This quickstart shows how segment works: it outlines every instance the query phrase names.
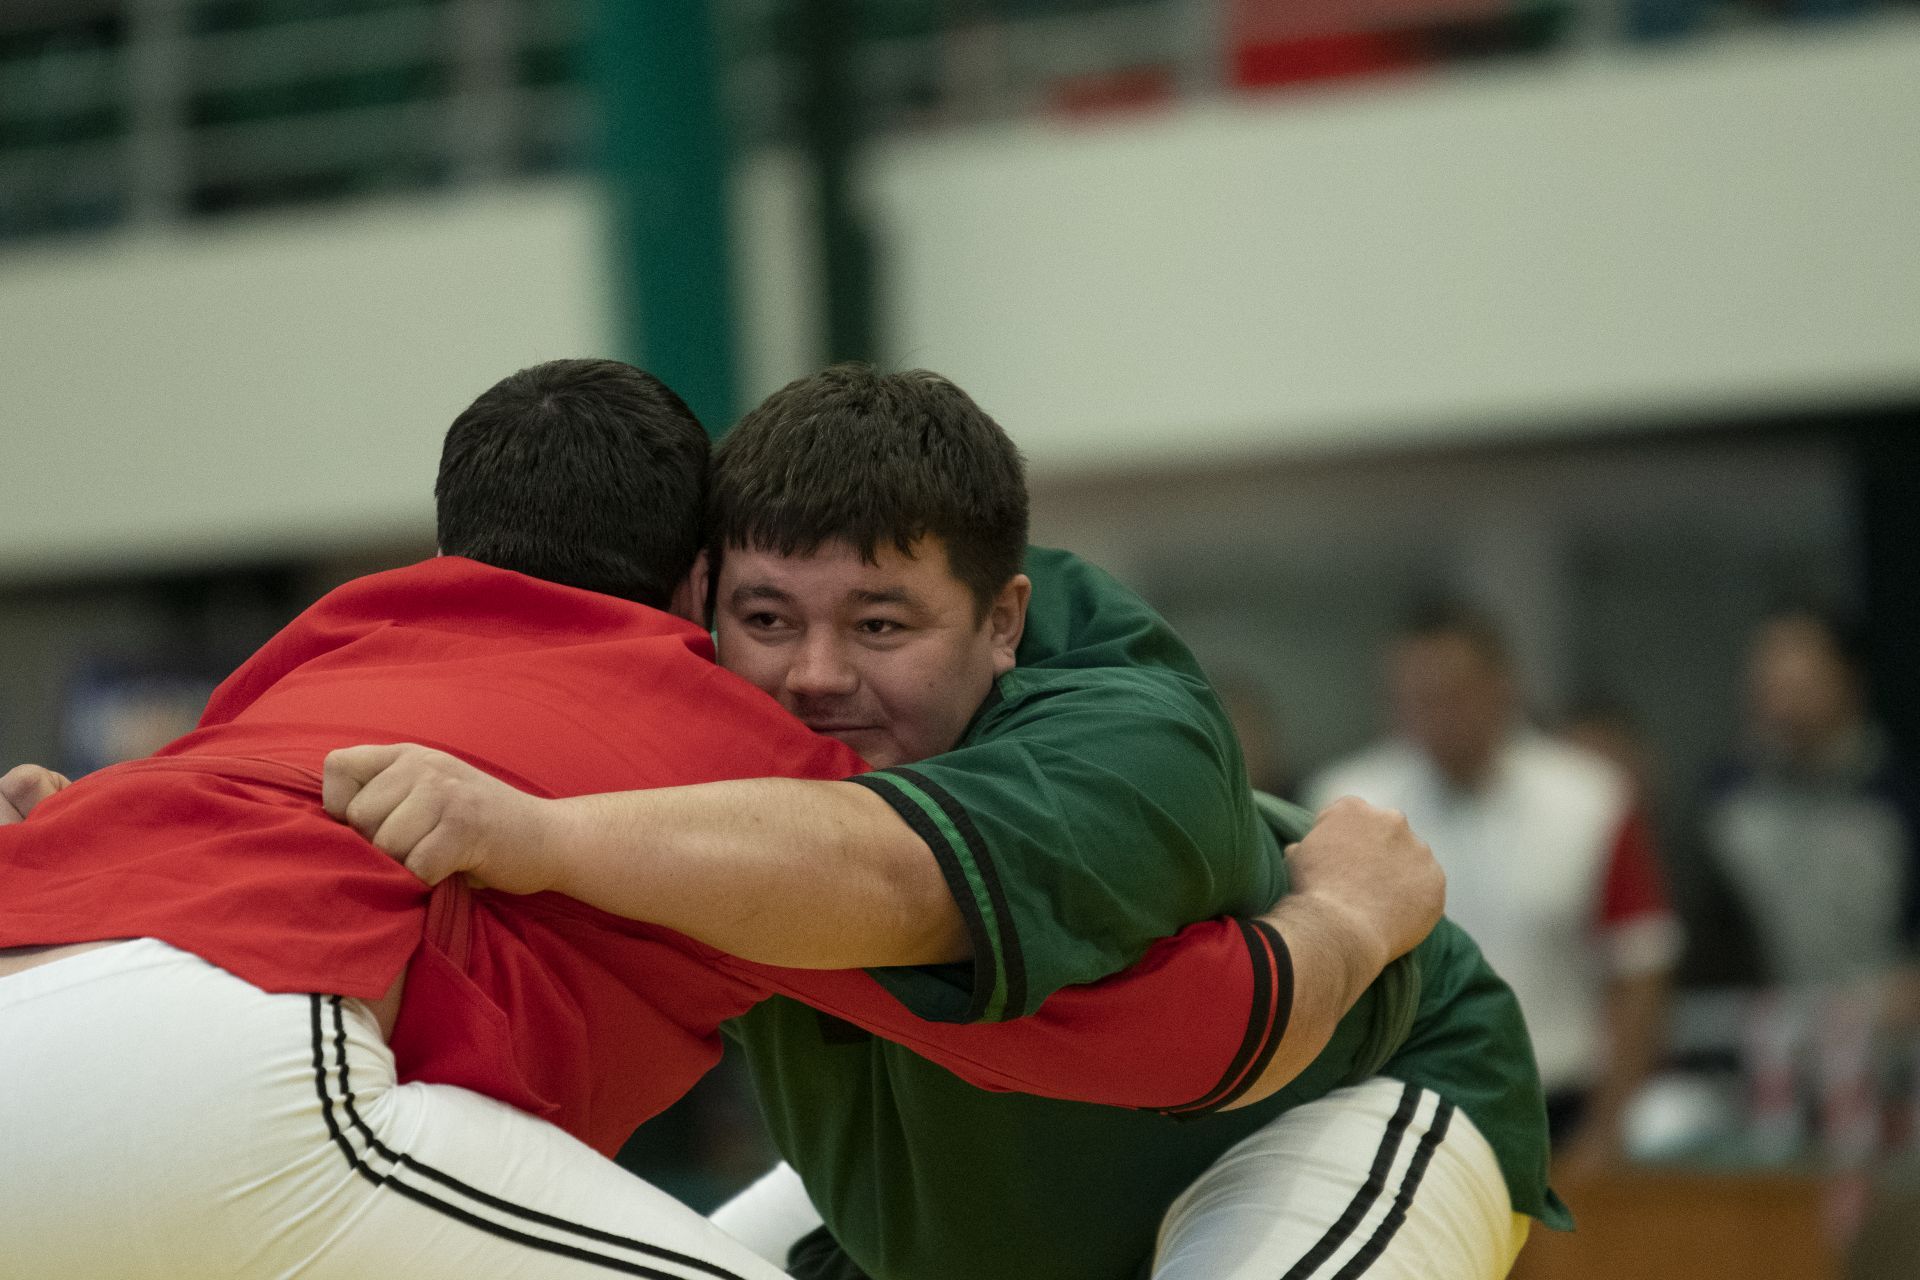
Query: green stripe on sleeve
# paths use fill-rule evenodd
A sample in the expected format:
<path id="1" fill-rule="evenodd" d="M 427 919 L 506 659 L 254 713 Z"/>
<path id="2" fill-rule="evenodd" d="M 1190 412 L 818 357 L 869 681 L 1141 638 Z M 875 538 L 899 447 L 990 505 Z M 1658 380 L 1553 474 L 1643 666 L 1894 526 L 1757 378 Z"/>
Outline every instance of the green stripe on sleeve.
<path id="1" fill-rule="evenodd" d="M 874 772 L 848 779 L 879 794 L 928 845 L 939 863 L 965 919 L 974 945 L 974 990 L 964 1021 L 991 1020 L 1004 1016 L 1007 998 L 1007 976 L 1001 941 L 1004 923 L 999 919 L 986 884 L 966 839 L 934 799 L 914 783 L 890 773 Z"/>

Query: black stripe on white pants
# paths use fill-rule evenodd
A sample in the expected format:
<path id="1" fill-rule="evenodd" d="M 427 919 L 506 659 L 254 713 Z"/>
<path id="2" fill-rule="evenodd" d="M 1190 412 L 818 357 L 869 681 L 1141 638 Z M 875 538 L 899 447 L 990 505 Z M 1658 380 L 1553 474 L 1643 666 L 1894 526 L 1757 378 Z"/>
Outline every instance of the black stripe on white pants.
<path id="1" fill-rule="evenodd" d="M 1487 1280 L 1504 1275 L 1517 1248 L 1516 1224 L 1496 1159 L 1470 1121 L 1438 1094 L 1379 1076 L 1283 1113 L 1226 1153 L 1185 1192 L 1165 1216 L 1153 1275 L 1158 1280 Z"/>
<path id="2" fill-rule="evenodd" d="M 0 1280 L 275 1280 L 360 1280 L 399 1275 L 411 1280 L 576 1280 L 627 1275 L 670 1280 L 781 1280 L 783 1274 L 678 1202 L 544 1121 L 468 1090 L 444 1084 L 397 1083 L 394 1057 L 361 1001 L 267 992 L 166 943 L 144 938 L 67 958 L 0 980 L 0 1216 Z"/>
<path id="3" fill-rule="evenodd" d="M 315 1084 L 329 1138 L 355 1172 L 369 1183 L 497 1238 L 535 1251 L 590 1264 L 612 1273 L 662 1280 L 743 1280 L 739 1272 L 690 1255 L 518 1205 L 387 1146 L 371 1129 L 355 1104 L 347 1052 L 345 1021 L 340 997 L 311 996 Z"/>

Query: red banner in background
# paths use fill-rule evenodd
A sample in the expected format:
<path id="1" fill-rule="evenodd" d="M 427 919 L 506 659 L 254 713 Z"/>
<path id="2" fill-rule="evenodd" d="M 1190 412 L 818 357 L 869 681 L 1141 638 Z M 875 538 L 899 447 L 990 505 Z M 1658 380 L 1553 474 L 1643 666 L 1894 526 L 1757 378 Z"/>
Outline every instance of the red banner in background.
<path id="1" fill-rule="evenodd" d="M 1407 71 L 1433 61 L 1421 33 L 1432 28 L 1487 19 L 1512 11 L 1510 0 L 1230 0 L 1227 60 L 1230 83 L 1236 88 L 1253 89 Z"/>
<path id="2" fill-rule="evenodd" d="M 1175 101 L 1179 84 L 1173 68 L 1166 66 L 1141 66 L 1099 73 L 1068 77 L 1057 80 L 1049 86 L 1048 107 L 1054 114 L 1071 118 L 1083 118 L 1158 108 Z"/>

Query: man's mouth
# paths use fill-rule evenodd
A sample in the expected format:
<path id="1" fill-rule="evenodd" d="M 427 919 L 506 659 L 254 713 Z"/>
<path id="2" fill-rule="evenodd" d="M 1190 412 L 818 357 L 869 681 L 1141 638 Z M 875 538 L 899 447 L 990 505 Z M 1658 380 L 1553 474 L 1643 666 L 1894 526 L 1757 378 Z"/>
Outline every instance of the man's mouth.
<path id="1" fill-rule="evenodd" d="M 810 730 L 820 734 L 835 735 L 853 733 L 874 729 L 879 727 L 871 724 L 836 721 L 820 721 L 808 720 L 804 722 Z"/>

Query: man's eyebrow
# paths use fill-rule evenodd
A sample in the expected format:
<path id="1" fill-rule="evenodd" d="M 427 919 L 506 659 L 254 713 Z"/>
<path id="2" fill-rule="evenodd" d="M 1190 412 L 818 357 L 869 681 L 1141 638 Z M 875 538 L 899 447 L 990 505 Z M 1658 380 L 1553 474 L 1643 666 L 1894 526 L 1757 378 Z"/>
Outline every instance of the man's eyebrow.
<path id="1" fill-rule="evenodd" d="M 771 583 L 759 582 L 747 582 L 734 587 L 727 597 L 730 606 L 741 607 L 755 603 L 793 604 L 796 598 L 793 594 Z M 923 608 L 920 598 L 906 587 L 895 586 L 875 589 L 853 589 L 847 593 L 847 598 L 860 605 L 895 605 L 910 608 Z"/>
<path id="2" fill-rule="evenodd" d="M 859 603 L 873 605 L 890 604 L 919 607 L 921 603 L 918 597 L 903 586 L 878 589 L 857 589 L 849 593 L 852 599 Z"/>
<path id="3" fill-rule="evenodd" d="M 739 605 L 756 602 L 790 603 L 793 599 L 791 594 L 771 584 L 763 583 L 746 583 L 735 587 L 728 596 L 730 604 Z"/>

